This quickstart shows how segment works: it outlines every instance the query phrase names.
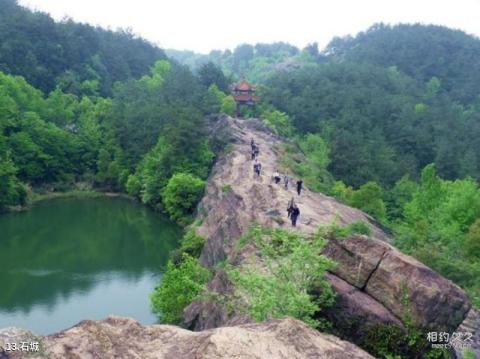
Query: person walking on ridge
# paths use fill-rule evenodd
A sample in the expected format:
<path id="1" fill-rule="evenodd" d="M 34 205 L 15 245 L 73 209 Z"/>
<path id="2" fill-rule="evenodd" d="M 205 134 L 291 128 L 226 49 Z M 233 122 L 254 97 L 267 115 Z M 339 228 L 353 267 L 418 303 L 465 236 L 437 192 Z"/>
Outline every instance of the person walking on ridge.
<path id="1" fill-rule="evenodd" d="M 288 190 L 288 186 L 290 181 L 290 178 L 288 174 L 285 174 L 284 177 L 284 185 L 286 190 Z"/>
<path id="2" fill-rule="evenodd" d="M 293 227 L 296 227 L 297 220 L 300 214 L 300 211 L 297 205 L 294 203 L 292 208 L 291 210 L 290 217 L 292 224 Z"/>
<path id="3" fill-rule="evenodd" d="M 251 142 L 251 157 L 253 161 L 255 159 L 255 155 L 256 145 L 254 140 L 252 137 Z"/>
<path id="4" fill-rule="evenodd" d="M 303 182 L 301 179 L 299 179 L 296 184 L 297 186 L 297 192 L 299 196 L 301 193 Z"/>
<path id="5" fill-rule="evenodd" d="M 290 218 L 291 214 L 292 211 L 294 206 L 295 206 L 294 198 L 292 197 L 290 201 L 288 202 L 287 209 L 287 217 Z"/>
<path id="6" fill-rule="evenodd" d="M 273 175 L 273 179 L 274 177 L 275 184 L 277 184 L 281 181 L 281 177 L 278 171 L 276 170 L 274 174 Z"/>
<path id="7" fill-rule="evenodd" d="M 255 162 L 253 166 L 254 171 L 254 175 L 257 175 L 255 176 L 260 177 L 261 169 L 261 163 L 256 159 L 255 158 Z"/>
<path id="8" fill-rule="evenodd" d="M 257 145 L 255 145 L 255 147 L 253 151 L 256 159 L 257 157 L 258 159 L 259 153 L 259 146 Z"/>

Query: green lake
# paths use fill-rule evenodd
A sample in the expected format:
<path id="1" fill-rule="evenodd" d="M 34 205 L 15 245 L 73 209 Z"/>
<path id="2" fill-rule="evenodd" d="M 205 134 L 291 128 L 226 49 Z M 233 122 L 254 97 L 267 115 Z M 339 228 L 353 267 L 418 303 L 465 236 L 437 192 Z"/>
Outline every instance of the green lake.
<path id="1" fill-rule="evenodd" d="M 99 197 L 101 198 L 74 198 L 49 200 L 38 203 L 29 211 L 0 215 L 0 328 L 15 326 L 30 330 L 37 334 L 49 334 L 69 327 L 85 319 L 103 319 L 109 315 L 126 316 L 134 318 L 144 324 L 150 324 L 158 322 L 149 305 L 149 296 L 161 278 L 161 272 L 167 262 L 170 251 L 176 248 L 181 232 L 180 228 L 166 218 L 128 199 Z"/>

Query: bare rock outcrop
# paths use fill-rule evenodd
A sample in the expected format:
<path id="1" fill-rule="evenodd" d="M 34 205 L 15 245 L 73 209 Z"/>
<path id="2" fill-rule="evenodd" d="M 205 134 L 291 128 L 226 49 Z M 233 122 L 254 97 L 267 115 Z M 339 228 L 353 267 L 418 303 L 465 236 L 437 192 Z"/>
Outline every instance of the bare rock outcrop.
<path id="1" fill-rule="evenodd" d="M 397 318 L 401 318 L 408 313 L 419 326 L 428 329 L 443 331 L 453 331 L 464 319 L 471 306 L 466 294 L 456 285 L 438 274 L 415 259 L 400 252 L 388 244 L 375 239 L 364 236 L 353 236 L 343 240 L 333 240 L 329 242 L 324 251 L 326 255 L 336 260 L 340 265 L 331 272 L 361 290 L 390 310 Z"/>
<path id="2" fill-rule="evenodd" d="M 355 342 L 361 342 L 363 338 L 367 333 L 372 324 L 381 324 L 386 325 L 393 324 L 404 330 L 404 324 L 380 303 L 364 292 L 333 274 L 327 274 L 327 277 L 333 289 L 337 294 L 337 298 L 333 307 L 324 309 L 324 314 L 330 321 L 336 325 L 336 331 L 342 333 L 344 337 L 355 338 Z"/>
<path id="3" fill-rule="evenodd" d="M 463 357 L 464 349 L 462 346 L 466 346 L 466 348 L 475 354 L 476 358 L 480 358 L 480 312 L 472 307 L 467 316 L 460 326 L 456 329 L 455 333 L 460 333 L 460 337 L 458 343 L 461 345 L 456 347 L 456 353 L 459 359 Z"/>
<path id="4" fill-rule="evenodd" d="M 212 136 L 219 137 L 221 141 L 227 142 L 233 145 L 228 153 L 217 161 L 210 175 L 205 195 L 200 204 L 198 218 L 203 222 L 197 231 L 208 240 L 201 256 L 201 262 L 207 266 L 212 266 L 227 258 L 234 247 L 235 241 L 250 228 L 253 222 L 272 227 L 283 227 L 288 220 L 286 211 L 287 203 L 296 193 L 291 185 L 287 191 L 271 182 L 271 176 L 277 168 L 278 147 L 284 141 L 267 130 L 260 120 L 241 120 L 223 117 L 212 123 Z M 375 222 L 373 218 L 359 210 L 342 204 L 330 197 L 305 189 L 301 196 L 295 199 L 302 212 L 300 218 L 300 231 L 313 234 L 321 224 L 331 224 L 335 220 L 340 226 L 361 220 L 372 224 L 373 237 L 385 241 L 389 241 L 389 236 Z M 253 138 L 260 148 L 260 160 L 263 169 L 261 178 L 253 178 L 253 164 L 250 158 L 250 141 Z"/>
<path id="5" fill-rule="evenodd" d="M 257 324 L 249 324 L 232 327 L 224 327 L 201 332 L 193 332 L 175 326 L 163 325 L 142 326 L 135 320 L 117 317 L 110 317 L 101 321 L 84 321 L 69 329 L 50 336 L 34 338 L 31 333 L 13 329 L 0 331 L 0 357 L 13 359 L 26 358 L 38 359 L 43 358 L 58 359 L 71 358 L 94 359 L 99 358 L 172 359 L 176 358 L 193 359 L 242 358 L 246 359 L 281 358 L 318 358 L 347 359 L 352 358 L 365 359 L 373 357 L 349 342 L 344 341 L 334 336 L 323 334 L 294 319 L 273 320 Z M 39 352 L 5 351 L 6 343 L 20 342 L 26 340 L 34 340 L 39 342 Z"/>
<path id="6" fill-rule="evenodd" d="M 216 163 L 209 179 L 205 196 L 199 207 L 199 218 L 202 222 L 198 230 L 207 240 L 200 259 L 205 266 L 212 267 L 224 259 L 239 265 L 248 255 L 237 250 L 236 241 L 255 223 L 273 227 L 290 228 L 286 210 L 287 203 L 293 196 L 301 211 L 300 224 L 293 230 L 308 234 L 315 232 L 319 225 L 327 225 L 333 222 L 343 225 L 358 221 L 368 222 L 373 232 L 370 236 L 355 236 L 342 240 L 331 240 L 323 252 L 338 262 L 337 268 L 333 270 L 329 279 L 338 294 L 337 307 L 365 318 L 366 323 L 393 323 L 401 326 L 402 317 L 408 312 L 419 326 L 431 330 L 453 331 L 460 325 L 469 312 L 471 305 L 465 293 L 456 285 L 414 259 L 401 253 L 392 246 L 389 234 L 369 216 L 361 211 L 342 204 L 330 197 L 305 189 L 299 197 L 292 188 L 286 189 L 281 185 L 274 184 L 270 177 L 278 167 L 278 157 L 282 140 L 270 132 L 257 120 L 241 120 L 225 117 L 213 122 L 212 128 L 213 135 L 219 133 L 221 138 L 226 138 L 233 143 L 229 152 Z M 220 307 L 213 308 L 205 303 L 197 302 L 186 309 L 186 317 L 192 328 L 199 330 L 227 324 L 240 320 L 234 313 L 227 313 Z M 263 172 L 261 178 L 254 178 L 250 156 L 250 142 L 252 138 L 259 146 Z M 222 291 L 222 286 L 211 282 L 211 289 Z M 216 321 L 201 320 L 208 315 L 215 315 Z"/>

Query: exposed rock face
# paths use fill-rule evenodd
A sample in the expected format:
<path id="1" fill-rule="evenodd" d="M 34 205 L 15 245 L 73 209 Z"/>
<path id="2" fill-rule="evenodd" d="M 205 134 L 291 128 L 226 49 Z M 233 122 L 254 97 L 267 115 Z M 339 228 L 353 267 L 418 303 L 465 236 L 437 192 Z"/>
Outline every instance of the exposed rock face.
<path id="1" fill-rule="evenodd" d="M 408 310 L 417 324 L 424 328 L 445 331 L 453 331 L 464 318 L 470 308 L 470 304 L 464 292 L 456 285 L 440 276 L 429 268 L 413 258 L 403 254 L 391 246 L 376 239 L 363 236 L 354 236 L 344 240 L 333 240 L 329 242 L 324 251 L 325 254 L 334 259 L 341 264 L 331 272 L 361 290 L 390 310 L 392 314 L 399 318 L 403 317 Z M 408 306 L 401 298 L 405 299 L 408 295 Z"/>
<path id="2" fill-rule="evenodd" d="M 341 240 L 331 240 L 324 249 L 323 253 L 341 263 L 331 272 L 358 288 L 364 289 L 372 273 L 376 270 L 385 254 L 392 248 L 385 243 L 373 238 L 369 239 L 368 237 L 355 235 L 349 238 Z"/>
<path id="3" fill-rule="evenodd" d="M 407 293 L 409 297 L 409 303 L 408 307 L 411 311 L 412 317 L 418 325 L 425 328 L 442 331 L 453 331 L 464 319 L 471 306 L 464 292 L 450 281 L 445 279 L 413 258 L 391 249 L 384 256 L 377 269 L 372 275 L 366 286 L 365 291 L 392 311 L 395 315 L 400 316 L 405 312 L 401 299 Z"/>
<path id="4" fill-rule="evenodd" d="M 241 359 L 264 358 L 333 358 L 344 359 L 356 358 L 361 359 L 374 358 L 354 345 L 330 335 L 323 334 L 310 328 L 302 322 L 289 318 L 279 321 L 269 321 L 258 324 L 249 324 L 233 327 L 224 327 L 201 332 L 192 332 L 175 326 L 161 325 L 143 326 L 131 319 L 111 317 L 102 321 L 84 321 L 69 329 L 51 336 L 32 338 L 40 342 L 40 350 L 37 354 L 18 351 L 10 352 L 3 350 L 6 342 L 20 342 L 33 337 L 30 333 L 19 330 L 0 330 L 0 358 L 47 358 L 56 359 L 73 358 L 92 359 L 97 358 L 108 359 L 113 358 L 164 359 L 196 359 L 237 358 Z"/>
<path id="5" fill-rule="evenodd" d="M 323 314 L 333 323 L 335 323 L 335 331 L 341 334 L 342 337 L 351 338 L 357 343 L 361 343 L 364 337 L 372 327 L 372 325 L 381 324 L 387 325 L 392 324 L 404 329 L 403 323 L 381 304 L 366 293 L 351 285 L 345 281 L 334 275 L 328 273 L 327 277 L 337 295 L 336 301 L 333 307 L 325 309 Z"/>
<path id="6" fill-rule="evenodd" d="M 234 145 L 232 150 L 215 164 L 209 179 L 205 196 L 200 204 L 199 217 L 203 223 L 198 229 L 199 234 L 208 239 L 200 260 L 204 265 L 212 266 L 228 257 L 237 239 L 248 230 L 253 222 L 272 227 L 283 227 L 282 222 L 288 223 L 286 210 L 288 201 L 295 196 L 301 211 L 299 228 L 302 232 L 311 233 L 315 232 L 319 225 L 331 223 L 335 220 L 341 225 L 359 221 L 375 223 L 373 219 L 361 211 L 344 205 L 330 197 L 305 189 L 300 197 L 296 196 L 296 192 L 292 185 L 287 190 L 271 181 L 271 176 L 277 167 L 277 151 L 275 147 L 283 143 L 281 139 L 266 130 L 259 120 L 239 120 L 223 117 L 212 125 L 213 135 Z M 260 160 L 263 172 L 261 178 L 253 178 L 253 163 L 250 158 L 250 140 L 253 138 L 260 148 Z M 379 227 L 372 225 L 374 237 L 384 241 L 389 241 L 388 235 Z M 225 191 L 227 185 L 229 190 Z"/>
<path id="7" fill-rule="evenodd" d="M 334 220 L 341 225 L 359 221 L 369 222 L 373 230 L 370 236 L 354 236 L 344 240 L 332 241 L 326 246 L 324 253 L 340 263 L 328 278 L 338 293 L 337 308 L 362 317 L 366 323 L 393 323 L 401 326 L 400 320 L 407 311 L 418 324 L 426 329 L 453 331 L 463 321 L 470 309 L 471 305 L 465 294 L 459 287 L 409 256 L 404 255 L 390 245 L 390 237 L 371 217 L 356 209 L 346 206 L 327 196 L 304 189 L 301 196 L 297 196 L 293 188 L 284 189 L 283 184 L 277 185 L 271 181 L 271 176 L 277 168 L 278 145 L 283 141 L 266 130 L 258 120 L 238 120 L 224 117 L 213 124 L 213 132 L 235 144 L 230 152 L 218 161 L 213 170 L 207 186 L 207 193 L 201 203 L 199 214 L 202 224 L 199 228 L 199 233 L 208 239 L 200 259 L 203 264 L 210 267 L 225 259 L 235 264 L 241 264 L 255 249 L 247 247 L 239 251 L 235 242 L 255 223 L 275 227 L 291 228 L 286 211 L 288 201 L 293 197 L 301 210 L 299 224 L 294 230 L 309 234 L 315 232 L 318 226 L 331 224 Z M 206 303 L 196 302 L 186 309 L 186 317 L 192 328 L 199 330 L 236 322 L 240 318 L 234 313 L 228 313 L 220 307 L 213 308 Z M 253 163 L 250 157 L 250 141 L 252 137 L 260 147 L 259 159 L 262 164 L 262 177 L 253 178 Z M 212 282 L 210 287 L 223 294 L 223 286 Z M 217 320 L 201 320 L 208 316 L 214 316 Z M 407 296 L 409 300 L 406 306 L 403 299 Z"/>
<path id="8" fill-rule="evenodd" d="M 465 319 L 462 323 L 456 330 L 457 333 L 467 334 L 467 339 L 464 337 L 465 340 L 461 340 L 460 343 L 468 346 L 470 351 L 472 351 L 476 356 L 476 358 L 480 358 L 480 312 L 475 309 L 471 309 Z M 457 348 L 456 352 L 459 358 L 462 358 L 463 349 Z"/>

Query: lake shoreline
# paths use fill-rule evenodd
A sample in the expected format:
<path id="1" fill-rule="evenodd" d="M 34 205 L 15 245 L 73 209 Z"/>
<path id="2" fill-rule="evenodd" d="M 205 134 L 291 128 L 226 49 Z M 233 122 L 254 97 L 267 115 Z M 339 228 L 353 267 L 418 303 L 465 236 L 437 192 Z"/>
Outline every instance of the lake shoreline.
<path id="1" fill-rule="evenodd" d="M 21 212 L 30 210 L 35 204 L 45 201 L 49 200 L 65 198 L 96 198 L 100 197 L 117 198 L 123 198 L 128 199 L 135 202 L 139 201 L 134 197 L 122 192 L 103 191 L 91 189 L 76 189 L 62 192 L 58 192 L 54 191 L 42 193 L 33 192 L 27 204 L 23 206 L 10 206 L 5 209 L 2 213 L 16 212 Z"/>

